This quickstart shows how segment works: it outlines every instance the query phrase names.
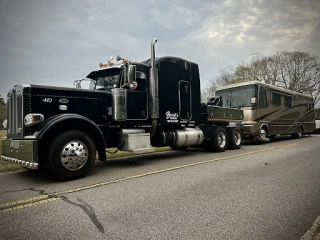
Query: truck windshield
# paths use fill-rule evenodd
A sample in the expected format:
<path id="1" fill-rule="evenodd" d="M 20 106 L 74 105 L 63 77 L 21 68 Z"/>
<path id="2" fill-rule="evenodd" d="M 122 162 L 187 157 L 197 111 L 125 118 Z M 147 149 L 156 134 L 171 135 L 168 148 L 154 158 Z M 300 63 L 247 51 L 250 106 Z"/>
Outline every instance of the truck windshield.
<path id="1" fill-rule="evenodd" d="M 247 85 L 249 86 L 244 86 L 226 89 L 216 91 L 215 95 L 216 97 L 221 96 L 222 98 L 222 106 L 224 107 L 237 108 L 247 107 L 251 107 L 251 98 L 257 97 L 257 85 Z"/>
<path id="2" fill-rule="evenodd" d="M 102 90 L 109 90 L 113 88 L 119 87 L 119 82 L 121 70 L 121 68 L 112 68 L 103 70 L 93 72 L 88 75 L 94 82 L 90 84 L 89 88 L 91 89 Z"/>

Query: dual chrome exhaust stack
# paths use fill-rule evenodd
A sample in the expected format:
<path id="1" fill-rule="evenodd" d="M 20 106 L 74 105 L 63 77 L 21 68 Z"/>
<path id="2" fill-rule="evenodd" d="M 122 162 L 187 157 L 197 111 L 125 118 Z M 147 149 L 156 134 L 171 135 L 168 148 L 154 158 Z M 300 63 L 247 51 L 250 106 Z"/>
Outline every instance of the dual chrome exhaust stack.
<path id="1" fill-rule="evenodd" d="M 158 82 L 158 70 L 155 65 L 155 45 L 158 40 L 156 37 L 151 43 L 151 66 L 149 74 L 150 75 L 149 88 L 149 116 L 152 120 L 152 125 L 151 138 L 152 138 L 156 131 L 157 127 L 157 122 L 159 118 L 159 103 Z"/>

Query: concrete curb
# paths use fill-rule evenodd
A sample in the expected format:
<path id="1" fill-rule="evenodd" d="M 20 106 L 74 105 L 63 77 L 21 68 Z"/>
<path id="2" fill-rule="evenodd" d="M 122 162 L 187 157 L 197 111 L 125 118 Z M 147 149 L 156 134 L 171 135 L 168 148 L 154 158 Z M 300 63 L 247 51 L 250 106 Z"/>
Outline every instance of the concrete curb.
<path id="1" fill-rule="evenodd" d="M 310 230 L 307 231 L 301 239 L 302 240 L 320 240 L 320 215 L 314 223 Z"/>

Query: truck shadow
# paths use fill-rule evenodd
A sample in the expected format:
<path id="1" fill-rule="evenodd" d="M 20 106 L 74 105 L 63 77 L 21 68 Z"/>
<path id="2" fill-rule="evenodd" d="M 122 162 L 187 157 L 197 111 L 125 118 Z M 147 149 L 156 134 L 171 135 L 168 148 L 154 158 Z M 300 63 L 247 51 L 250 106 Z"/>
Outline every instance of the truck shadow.
<path id="1" fill-rule="evenodd" d="M 271 140 L 270 138 L 268 141 L 265 141 L 262 143 L 259 141 L 248 140 L 244 140 L 243 145 L 258 145 L 271 143 L 278 142 L 287 141 L 298 140 L 293 138 L 289 135 L 284 135 L 282 136 L 278 136 L 275 138 Z M 306 135 L 301 138 L 307 138 L 311 136 L 308 135 Z"/>
<path id="2" fill-rule="evenodd" d="M 98 167 L 114 168 L 118 168 L 137 167 L 149 165 L 155 162 L 160 161 L 164 162 L 165 161 L 172 161 L 172 158 L 183 158 L 192 156 L 197 155 L 201 152 L 205 153 L 204 150 L 198 149 L 188 149 L 190 150 L 181 151 L 173 150 L 162 152 L 155 153 L 151 154 L 137 155 L 118 158 L 111 159 L 104 162 L 96 163 L 94 167 Z"/>
<path id="3" fill-rule="evenodd" d="M 151 165 L 156 162 L 172 161 L 173 158 L 183 158 L 192 156 L 197 155 L 201 152 L 205 154 L 204 150 L 198 149 L 191 149 L 184 151 L 178 151 L 172 150 L 163 152 L 159 152 L 151 154 L 147 154 L 130 156 L 123 157 L 111 159 L 104 162 L 97 160 L 87 177 L 91 178 L 90 177 L 110 169 L 115 170 L 113 169 L 136 168 Z M 63 183 L 64 181 L 59 180 L 55 178 L 49 171 L 45 170 L 31 170 L 28 169 L 20 171 L 14 173 L 17 179 L 23 179 L 24 182 L 28 182 L 28 184 L 33 186 L 50 184 L 55 183 Z M 78 179 L 74 181 L 79 181 Z"/>

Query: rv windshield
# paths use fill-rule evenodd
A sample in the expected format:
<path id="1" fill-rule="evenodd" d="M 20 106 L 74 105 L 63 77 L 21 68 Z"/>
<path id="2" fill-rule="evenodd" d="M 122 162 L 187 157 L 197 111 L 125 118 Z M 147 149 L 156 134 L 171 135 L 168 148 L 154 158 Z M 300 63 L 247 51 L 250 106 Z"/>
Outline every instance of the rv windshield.
<path id="1" fill-rule="evenodd" d="M 94 82 L 95 83 L 90 84 L 89 88 L 93 90 L 95 89 L 98 90 L 109 90 L 113 88 L 119 87 L 119 82 L 120 78 L 121 68 L 111 68 L 109 69 L 101 70 L 93 72 L 92 72 L 86 77 L 90 77 Z"/>
<path id="2" fill-rule="evenodd" d="M 237 108 L 247 107 L 251 107 L 251 98 L 257 97 L 257 85 L 246 85 L 248 86 L 243 86 L 232 88 L 220 90 L 216 91 L 215 95 L 218 96 L 216 97 L 221 96 L 222 98 L 222 106 L 224 107 Z"/>

